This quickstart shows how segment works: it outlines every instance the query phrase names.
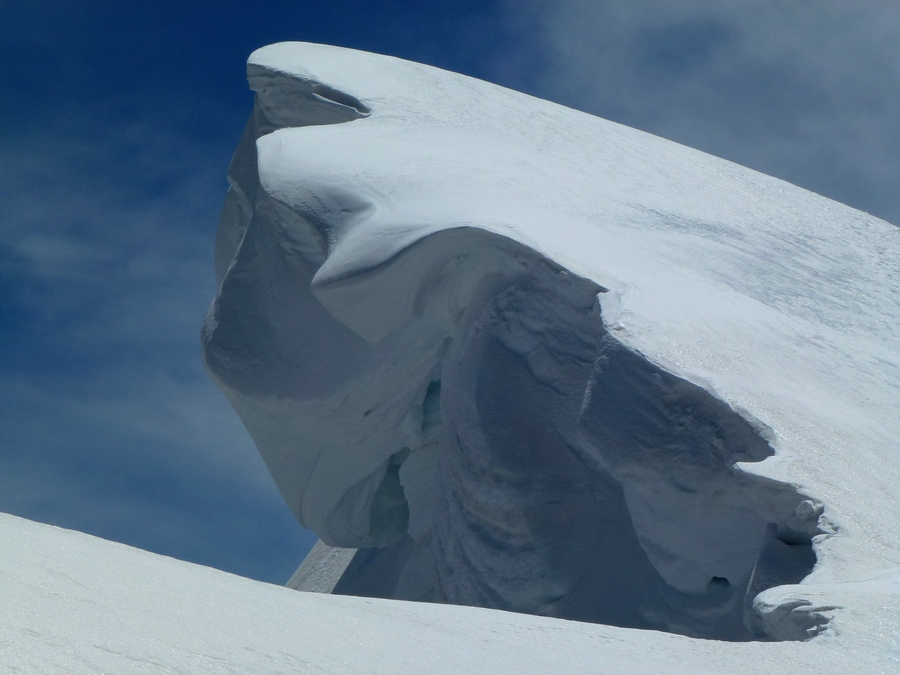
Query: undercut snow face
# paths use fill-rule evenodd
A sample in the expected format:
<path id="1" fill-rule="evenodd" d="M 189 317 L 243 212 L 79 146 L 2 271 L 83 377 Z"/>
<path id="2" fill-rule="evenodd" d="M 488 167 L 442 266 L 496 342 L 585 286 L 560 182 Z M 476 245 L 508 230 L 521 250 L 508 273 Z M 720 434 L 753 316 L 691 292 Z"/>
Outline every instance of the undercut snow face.
<path id="1" fill-rule="evenodd" d="M 369 549 L 351 563 L 333 592 L 467 604 L 727 640 L 762 637 L 747 592 L 800 581 L 812 569 L 816 511 L 797 531 L 794 513 L 804 498 L 793 489 L 742 473 L 734 463 L 763 460 L 773 450 L 748 421 L 703 389 L 663 371 L 616 341 L 603 326 L 596 284 L 573 276 L 510 241 L 470 229 L 444 231 L 425 239 L 358 283 L 383 290 L 370 302 L 398 303 L 384 288 L 418 289 L 409 320 L 376 345 L 342 338 L 346 326 L 325 315 L 307 287 L 293 277 L 313 278 L 304 259 L 289 261 L 260 210 L 243 241 L 242 250 L 261 251 L 252 238 L 258 227 L 273 259 L 237 256 L 211 312 L 205 346 L 207 364 L 242 416 L 288 498 L 327 543 Z M 785 560 L 760 556 L 775 540 L 788 550 Z M 308 478 L 285 468 L 313 457 L 314 469 Z M 297 489 L 323 494 L 328 501 L 294 500 Z M 318 401 L 344 378 L 347 388 Z M 279 311 L 260 312 L 274 296 Z M 224 355 L 259 354 L 233 363 Z M 248 303 L 246 292 L 266 294 Z"/>
<path id="2" fill-rule="evenodd" d="M 725 640 L 808 639 L 829 623 L 836 606 L 804 599 L 814 572 L 840 578 L 865 543 L 867 560 L 900 559 L 894 540 L 884 536 L 843 550 L 825 508 L 831 497 L 868 528 L 896 526 L 853 500 L 853 490 L 822 479 L 821 461 L 860 482 L 845 466 L 839 441 L 854 429 L 859 447 L 881 453 L 878 435 L 858 432 L 870 411 L 885 429 L 897 424 L 885 402 L 824 422 L 830 410 L 847 410 L 846 392 L 891 391 L 897 372 L 885 362 L 887 295 L 858 308 L 865 333 L 814 299 L 835 284 L 853 283 L 854 265 L 890 233 L 880 221 L 865 220 L 869 234 L 846 245 L 837 235 L 857 214 L 799 189 L 653 137 L 480 82 L 394 59 L 310 45 L 278 45 L 255 53 L 248 68 L 257 103 L 231 168 L 215 254 L 220 287 L 203 328 L 204 359 L 211 375 L 241 416 L 298 522 L 316 531 L 324 543 L 296 574 L 336 593 L 465 604 Z M 805 404 L 811 392 L 824 392 L 834 406 Z M 327 546 L 360 549 L 352 556 L 330 554 Z M 793 275 L 789 263 L 800 251 L 806 259 Z M 829 264 L 835 269 L 824 279 L 809 271 Z M 813 230 L 794 214 L 805 210 L 817 225 Z M 864 369 L 845 366 L 871 357 Z"/>
<path id="3" fill-rule="evenodd" d="M 442 374 L 442 433 L 437 481 L 439 505 L 434 522 L 438 584 L 443 598 L 456 603 L 500 608 L 623 626 L 667 630 L 699 637 L 733 640 L 763 637 L 751 605 L 754 595 L 771 586 L 800 582 L 814 567 L 811 537 L 817 533 L 815 513 L 800 523 L 795 512 L 804 499 L 795 489 L 742 473 L 734 464 L 763 460 L 774 452 L 766 440 L 747 421 L 705 390 L 658 368 L 621 345 L 605 331 L 596 302 L 596 286 L 561 272 L 544 271 L 515 279 L 469 315 L 445 359 Z M 761 553 L 780 544 L 783 559 Z"/>

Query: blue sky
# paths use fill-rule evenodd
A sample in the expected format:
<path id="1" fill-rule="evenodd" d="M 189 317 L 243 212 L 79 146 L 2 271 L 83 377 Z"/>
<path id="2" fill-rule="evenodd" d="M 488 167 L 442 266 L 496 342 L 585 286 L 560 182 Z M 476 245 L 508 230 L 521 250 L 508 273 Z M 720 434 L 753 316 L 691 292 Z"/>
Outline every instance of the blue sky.
<path id="1" fill-rule="evenodd" d="M 215 291 L 211 261 L 216 220 L 227 185 L 223 176 L 253 102 L 244 79 L 245 58 L 258 46 L 283 40 L 308 40 L 380 52 L 455 70 L 570 105 L 717 154 L 900 223 L 900 14 L 894 1 L 765 1 L 560 0 L 311 2 L 175 1 L 0 1 L 0 297 L 0 511 L 68 527 L 263 580 L 284 583 L 316 538 L 293 522 L 236 415 L 206 377 L 199 359 L 199 327 Z"/>

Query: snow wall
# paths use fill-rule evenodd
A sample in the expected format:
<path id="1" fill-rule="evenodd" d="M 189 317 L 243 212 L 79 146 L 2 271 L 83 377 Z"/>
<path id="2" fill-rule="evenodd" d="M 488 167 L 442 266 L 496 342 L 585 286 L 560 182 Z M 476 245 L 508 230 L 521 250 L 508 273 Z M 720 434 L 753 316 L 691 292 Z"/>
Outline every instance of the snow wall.
<path id="1" fill-rule="evenodd" d="M 478 81 L 387 57 L 306 44 L 282 44 L 254 52 L 247 67 L 256 105 L 233 160 L 216 246 L 218 290 L 201 337 L 206 367 L 244 422 L 296 519 L 322 538 L 312 555 L 322 574 L 309 590 L 471 605 L 728 640 L 809 638 L 827 623 L 823 614 L 759 601 L 764 590 L 804 580 L 817 562 L 813 543 L 836 532 L 814 492 L 751 469 L 780 453 L 777 417 L 768 418 L 765 394 L 716 374 L 730 369 L 709 339 L 752 353 L 754 340 L 772 344 L 771 335 L 746 340 L 722 317 L 754 302 L 747 323 L 765 323 L 772 307 L 791 318 L 799 311 L 756 297 L 805 280 L 789 270 L 772 286 L 758 233 L 780 232 L 770 215 L 829 201 L 658 138 Z M 653 345 L 680 339 L 689 323 L 706 337 L 703 365 L 668 358 Z M 740 285 L 708 261 L 728 257 L 721 240 L 757 263 Z M 721 230 L 698 243 L 694 226 Z"/>

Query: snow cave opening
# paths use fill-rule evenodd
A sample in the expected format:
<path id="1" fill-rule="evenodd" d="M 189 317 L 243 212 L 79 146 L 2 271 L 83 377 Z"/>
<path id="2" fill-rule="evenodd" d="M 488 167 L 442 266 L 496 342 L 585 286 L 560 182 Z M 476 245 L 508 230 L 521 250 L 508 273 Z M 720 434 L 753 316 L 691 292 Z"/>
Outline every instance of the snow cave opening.
<path id="1" fill-rule="evenodd" d="M 426 450 L 405 448 L 391 458 L 378 491 L 407 531 L 386 547 L 360 550 L 333 592 L 474 605 L 626 627 L 662 630 L 702 638 L 738 641 L 767 638 L 752 610 L 754 596 L 775 585 L 798 583 L 811 572 L 816 560 L 811 543 L 821 508 L 791 487 L 741 471 L 738 462 L 759 462 L 773 453 L 771 432 L 698 385 L 663 370 L 616 340 L 600 319 L 596 286 L 557 270 L 536 273 L 532 272 L 504 285 L 468 315 L 420 403 Z M 375 517 L 384 531 L 387 510 L 378 507 Z M 424 499 L 421 475 L 430 471 Z M 410 457 L 418 478 L 411 481 Z"/>
<path id="2" fill-rule="evenodd" d="M 415 406 L 421 424 L 414 447 L 395 447 L 380 469 L 351 488 L 323 524 L 345 533 L 367 521 L 369 548 L 358 549 L 333 588 L 333 593 L 470 605 L 723 640 L 767 639 L 752 602 L 765 588 L 802 581 L 816 563 L 812 542 L 823 506 L 789 486 L 742 471 L 741 463 L 762 461 L 773 453 L 771 431 L 700 386 L 661 368 L 620 341 L 604 323 L 598 298 L 606 289 L 570 273 L 517 242 L 475 227 L 457 227 L 428 235 L 372 270 L 311 287 L 315 273 L 332 252 L 315 218 L 296 212 L 260 191 L 256 175 L 235 174 L 217 246 L 217 268 L 224 279 L 206 335 L 206 363 L 251 421 L 268 418 L 265 395 L 305 402 L 291 413 L 332 415 L 313 393 L 323 353 L 331 354 L 329 382 L 352 382 L 354 369 L 377 371 L 393 347 L 379 343 L 391 331 L 426 351 L 443 339 Z M 258 102 L 239 157 L 249 166 L 256 165 L 256 138 L 280 128 L 343 123 L 367 117 L 372 111 L 358 99 L 323 85 L 252 65 L 247 71 Z M 275 476 L 289 504 L 297 504 L 293 484 L 276 462 Z M 274 378 L 273 355 L 284 358 L 299 376 L 288 378 L 280 361 Z M 252 321 L 228 309 L 258 307 Z M 451 323 L 451 337 L 439 335 Z"/>

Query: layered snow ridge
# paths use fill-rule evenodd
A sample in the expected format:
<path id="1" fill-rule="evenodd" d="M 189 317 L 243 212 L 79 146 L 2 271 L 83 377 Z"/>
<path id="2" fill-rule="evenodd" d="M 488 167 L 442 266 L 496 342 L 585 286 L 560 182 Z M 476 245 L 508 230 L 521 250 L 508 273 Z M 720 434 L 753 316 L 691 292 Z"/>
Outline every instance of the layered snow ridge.
<path id="1" fill-rule="evenodd" d="M 219 290 L 204 324 L 202 339 L 207 369 L 239 413 L 296 518 L 322 538 L 291 584 L 296 588 L 354 595 L 462 604 L 724 640 L 803 640 L 840 627 L 847 596 L 821 590 L 900 569 L 897 501 L 900 373 L 900 234 L 894 226 L 774 179 L 644 133 L 473 79 L 392 58 L 319 45 L 284 43 L 255 51 L 247 67 L 257 103 L 234 158 L 215 250 Z"/>

